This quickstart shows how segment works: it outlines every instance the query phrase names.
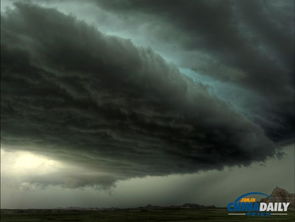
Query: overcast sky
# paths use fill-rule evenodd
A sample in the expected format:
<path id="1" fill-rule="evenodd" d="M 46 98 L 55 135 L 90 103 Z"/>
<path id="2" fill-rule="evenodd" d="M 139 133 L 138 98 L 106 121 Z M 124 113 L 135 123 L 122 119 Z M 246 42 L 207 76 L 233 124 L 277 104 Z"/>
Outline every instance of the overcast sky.
<path id="1" fill-rule="evenodd" d="M 126 207 L 150 204 L 167 205 L 189 202 L 223 205 L 240 194 L 252 191 L 270 192 L 276 185 L 294 191 L 294 1 L 262 0 L 235 1 L 231 0 L 168 1 L 128 0 L 117 1 L 99 0 L 26 1 L 1 0 L 1 151 L 1 208 L 11 208 L 77 206 L 108 207 L 113 206 Z"/>

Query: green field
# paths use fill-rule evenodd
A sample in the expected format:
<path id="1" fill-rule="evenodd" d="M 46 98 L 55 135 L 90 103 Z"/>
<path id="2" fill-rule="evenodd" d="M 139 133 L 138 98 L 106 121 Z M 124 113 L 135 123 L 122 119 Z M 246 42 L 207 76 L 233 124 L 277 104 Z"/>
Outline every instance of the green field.
<path id="1" fill-rule="evenodd" d="M 47 221 L 90 222 L 122 222 L 126 221 L 135 222 L 160 221 L 170 221 L 179 222 L 184 221 L 188 222 L 199 221 L 237 221 L 235 222 L 244 221 L 249 221 L 253 222 L 258 221 L 270 221 L 274 222 L 295 221 L 295 212 L 289 212 L 287 216 L 251 217 L 253 216 L 228 216 L 226 210 L 227 209 L 171 209 L 143 210 L 139 209 L 121 210 L 92 211 L 82 210 L 77 211 L 73 210 L 34 210 L 12 211 L 1 210 L 1 222 L 37 222 L 41 221 L 43 222 Z"/>

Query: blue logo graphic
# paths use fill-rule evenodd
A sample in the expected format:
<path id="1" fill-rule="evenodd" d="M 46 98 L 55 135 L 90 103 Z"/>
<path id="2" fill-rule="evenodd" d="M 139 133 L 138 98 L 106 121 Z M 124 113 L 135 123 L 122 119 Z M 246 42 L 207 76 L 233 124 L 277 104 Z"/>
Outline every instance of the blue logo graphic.
<path id="1" fill-rule="evenodd" d="M 290 203 L 288 202 L 270 202 L 271 196 L 267 194 L 260 192 L 251 192 L 242 195 L 237 198 L 234 202 L 230 202 L 227 206 L 227 210 L 229 213 L 229 215 L 238 215 L 259 216 L 281 215 L 287 215 L 287 213 L 272 213 L 275 212 L 286 212 Z M 262 198 L 264 198 L 269 201 L 264 202 L 256 199 L 256 196 L 260 196 L 260 200 Z"/>

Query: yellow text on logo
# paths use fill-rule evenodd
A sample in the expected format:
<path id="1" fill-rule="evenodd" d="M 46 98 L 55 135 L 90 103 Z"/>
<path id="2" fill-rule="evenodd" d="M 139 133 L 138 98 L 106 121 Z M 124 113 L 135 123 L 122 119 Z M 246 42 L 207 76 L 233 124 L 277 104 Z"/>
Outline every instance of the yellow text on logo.
<path id="1" fill-rule="evenodd" d="M 239 201 L 242 202 L 256 202 L 256 198 L 243 198 Z"/>

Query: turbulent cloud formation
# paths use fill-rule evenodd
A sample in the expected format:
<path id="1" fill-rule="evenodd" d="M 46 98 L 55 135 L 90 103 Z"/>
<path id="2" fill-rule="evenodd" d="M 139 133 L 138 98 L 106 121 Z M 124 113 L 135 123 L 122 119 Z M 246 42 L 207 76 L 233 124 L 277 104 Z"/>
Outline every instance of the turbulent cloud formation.
<path id="1" fill-rule="evenodd" d="M 234 1 L 230 0 L 222 1 L 215 0 L 185 1 L 175 1 L 161 0 L 155 4 L 147 0 L 138 1 L 134 0 L 113 1 L 101 0 L 94 0 L 98 5 L 118 14 L 121 18 L 144 17 L 138 22 L 151 23 L 148 30 L 163 42 L 168 41 L 175 46 L 179 46 L 186 54 L 181 65 L 189 67 L 199 72 L 227 82 L 232 82 L 243 88 L 252 90 L 265 99 L 261 105 L 266 110 L 262 115 L 267 115 L 272 124 L 260 123 L 267 127 L 267 132 L 277 140 L 293 137 L 294 125 L 294 109 L 291 108 L 294 100 L 294 1 L 259 1 L 255 0 L 243 1 Z M 279 125 L 282 130 L 277 130 Z"/>
<path id="2" fill-rule="evenodd" d="M 207 86 L 184 75 L 177 66 L 169 63 L 150 48 L 136 46 L 129 40 L 105 34 L 72 16 L 65 15 L 57 10 L 45 8 L 35 5 L 17 3 L 14 9 L 7 10 L 1 18 L 1 47 L 2 61 L 1 113 L 2 143 L 10 147 L 22 146 L 32 151 L 41 153 L 59 160 L 102 172 L 103 177 L 77 173 L 75 182 L 67 185 L 71 187 L 96 184 L 109 185 L 116 180 L 149 175 L 165 175 L 173 173 L 189 173 L 205 169 L 220 169 L 225 166 L 240 165 L 247 165 L 254 161 L 260 161 L 276 153 L 274 140 L 283 139 L 282 133 L 289 135 L 293 127 L 269 129 L 238 112 L 230 105 L 210 93 Z M 273 45 L 271 39 L 268 43 L 277 52 L 269 54 L 276 57 L 280 54 L 281 61 L 275 62 L 263 57 L 262 53 L 243 39 L 242 32 L 233 32 L 233 23 L 237 15 L 232 14 L 232 4 L 202 1 L 181 4 L 174 0 L 171 4 L 164 1 L 159 2 L 156 8 L 147 1 L 102 1 L 97 1 L 97 6 L 118 12 L 118 16 L 123 16 L 126 10 L 130 12 L 127 16 L 139 16 L 139 21 L 150 16 L 159 17 L 159 24 L 166 25 L 173 32 L 181 31 L 179 38 L 174 41 L 186 51 L 203 51 L 215 59 L 219 58 L 226 68 L 234 71 L 244 78 L 237 78 L 233 71 L 226 74 L 233 75 L 228 81 L 269 98 L 268 104 L 273 114 L 282 121 L 293 120 L 293 115 L 288 105 L 292 103 L 291 61 L 292 47 Z M 57 180 L 39 181 L 38 177 L 31 182 L 51 184 L 61 181 L 58 176 Z M 197 66 L 186 64 L 190 68 L 198 72 Z M 277 110 L 277 105 L 283 106 L 284 110 Z M 221 77 L 212 76 L 225 82 L 221 73 Z M 252 7 L 252 3 L 241 8 Z M 269 30 L 261 30 L 265 35 Z M 154 36 L 160 36 L 164 34 L 160 32 Z M 290 38 L 284 35 L 277 38 Z M 276 130 L 276 134 L 268 132 Z M 221 71 L 216 68 L 216 73 Z"/>

